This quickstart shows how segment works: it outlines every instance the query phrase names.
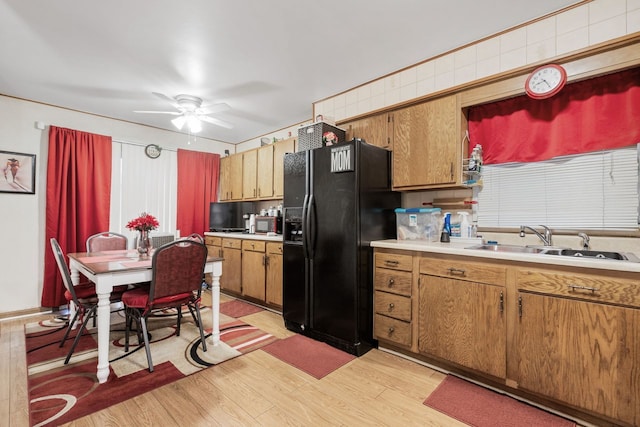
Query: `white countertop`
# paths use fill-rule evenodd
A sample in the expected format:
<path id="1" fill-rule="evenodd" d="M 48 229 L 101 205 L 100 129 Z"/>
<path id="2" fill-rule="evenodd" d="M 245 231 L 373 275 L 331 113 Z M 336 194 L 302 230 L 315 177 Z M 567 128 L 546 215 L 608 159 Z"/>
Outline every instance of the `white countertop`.
<path id="1" fill-rule="evenodd" d="M 502 259 L 502 260 L 526 262 L 540 264 L 567 266 L 640 273 L 640 263 L 634 262 L 604 259 L 580 258 L 565 256 L 537 254 L 533 253 L 503 252 L 485 250 L 465 249 L 477 243 L 462 243 L 454 242 L 448 243 L 421 241 L 393 240 L 372 241 L 370 245 L 375 248 L 385 248 L 392 249 L 438 253 L 476 258 Z"/>
<path id="2" fill-rule="evenodd" d="M 269 236 L 265 234 L 253 234 L 237 232 L 205 232 L 204 235 L 206 236 L 210 236 L 226 238 L 236 238 L 250 240 L 258 240 L 279 242 L 283 242 L 283 237 L 280 233 L 274 236 Z"/>

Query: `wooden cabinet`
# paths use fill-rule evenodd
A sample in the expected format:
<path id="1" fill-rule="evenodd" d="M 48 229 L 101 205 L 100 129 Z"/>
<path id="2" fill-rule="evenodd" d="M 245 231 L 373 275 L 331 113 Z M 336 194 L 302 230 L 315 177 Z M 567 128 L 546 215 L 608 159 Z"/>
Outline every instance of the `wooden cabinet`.
<path id="1" fill-rule="evenodd" d="M 577 408 L 603 415 L 617 422 L 621 421 L 628 425 L 640 425 L 640 370 L 638 366 L 640 354 L 640 288 L 636 280 L 613 279 L 597 275 L 568 273 L 537 269 L 518 270 L 517 278 L 518 318 L 515 341 L 518 388 L 544 395 Z"/>
<path id="2" fill-rule="evenodd" d="M 274 144 L 273 159 L 273 194 L 275 198 L 282 198 L 284 194 L 284 155 L 287 153 L 291 153 L 295 152 L 297 140 L 298 139 L 293 137 L 278 142 Z"/>
<path id="3" fill-rule="evenodd" d="M 391 342 L 392 344 L 410 348 L 413 342 L 412 323 L 412 296 L 413 258 L 410 254 L 383 252 L 376 251 L 374 255 L 374 336 L 380 340 Z"/>
<path id="4" fill-rule="evenodd" d="M 408 190 L 460 185 L 461 180 L 462 144 L 461 115 L 457 95 L 451 95 L 394 111 L 393 163 L 393 189 L 398 190 Z"/>
<path id="5" fill-rule="evenodd" d="M 265 300 L 268 305 L 272 305 L 280 308 L 282 307 L 283 291 L 283 261 L 282 257 L 283 251 L 283 244 L 278 242 L 266 242 L 266 291 Z"/>
<path id="6" fill-rule="evenodd" d="M 220 158 L 220 191 L 219 200 L 221 201 L 242 200 L 242 174 L 243 168 L 242 159 L 242 155 L 233 155 L 231 156 Z"/>
<path id="7" fill-rule="evenodd" d="M 205 236 L 205 245 L 207 246 L 208 254 L 209 256 L 218 257 L 222 257 L 222 238 L 213 236 Z M 212 283 L 212 273 L 205 273 L 205 281 L 210 287 Z"/>
<path id="8" fill-rule="evenodd" d="M 223 261 L 222 268 L 223 273 L 220 280 L 221 289 L 237 294 L 242 293 L 242 284 L 241 280 L 242 274 L 242 253 L 241 249 L 242 239 L 222 238 L 222 253 Z"/>
<path id="9" fill-rule="evenodd" d="M 498 266 L 474 262 L 421 258 L 420 263 L 419 299 L 419 348 L 420 352 L 499 378 L 506 378 L 506 316 L 504 311 L 506 290 L 506 268 Z"/>
<path id="10" fill-rule="evenodd" d="M 260 148 L 257 151 L 257 197 L 261 199 L 269 199 L 273 197 L 274 193 L 274 189 L 273 185 L 274 181 L 274 143 Z"/>
<path id="11" fill-rule="evenodd" d="M 345 128 L 347 142 L 356 138 L 364 139 L 369 144 L 378 146 L 389 150 L 393 150 L 393 113 L 384 113 L 342 124 L 341 127 Z"/>
<path id="12" fill-rule="evenodd" d="M 242 295 L 262 301 L 265 301 L 265 288 L 266 260 L 265 250 L 266 242 L 255 240 L 242 240 Z"/>
<path id="13" fill-rule="evenodd" d="M 250 150 L 245 152 L 241 153 L 242 159 L 242 199 L 249 200 L 255 199 L 258 197 L 257 190 L 257 150 Z"/>

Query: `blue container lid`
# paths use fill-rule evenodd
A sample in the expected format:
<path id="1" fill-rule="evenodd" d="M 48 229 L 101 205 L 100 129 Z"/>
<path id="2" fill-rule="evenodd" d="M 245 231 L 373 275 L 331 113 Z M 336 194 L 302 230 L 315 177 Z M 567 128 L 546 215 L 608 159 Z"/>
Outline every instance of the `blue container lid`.
<path id="1" fill-rule="evenodd" d="M 433 213 L 440 212 L 442 208 L 396 208 L 394 213 Z"/>

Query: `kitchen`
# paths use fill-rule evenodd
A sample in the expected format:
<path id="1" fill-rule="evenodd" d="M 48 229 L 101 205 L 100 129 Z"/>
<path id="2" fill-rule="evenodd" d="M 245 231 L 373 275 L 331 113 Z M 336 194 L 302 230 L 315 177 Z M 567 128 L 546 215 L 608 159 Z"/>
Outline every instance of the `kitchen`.
<path id="1" fill-rule="evenodd" d="M 320 113 L 328 117 L 334 116 L 339 127 L 348 122 L 350 118 L 363 116 L 365 121 L 368 115 L 366 110 L 351 112 L 354 103 L 350 101 L 357 91 L 365 91 L 361 88 L 357 88 L 352 91 L 318 102 L 314 106 L 314 117 Z M 44 106 L 32 107 L 21 101 L 3 98 L 3 105 L 9 117 L 14 117 L 12 111 L 27 108 L 35 108 L 29 116 L 51 117 L 51 122 L 57 117 L 67 117 L 58 120 L 66 121 L 71 126 L 109 129 L 113 123 L 89 124 L 91 120 L 52 110 Z M 570 76 L 575 79 L 605 73 L 616 67 L 625 68 L 626 64 L 605 58 L 600 61 L 605 64 L 587 67 L 587 71 L 582 71 L 590 56 L 596 56 L 607 50 L 600 46 L 591 51 L 584 46 L 576 56 L 574 72 Z M 490 84 L 494 90 L 500 93 L 500 97 L 523 92 L 522 85 L 526 74 L 524 70 L 511 77 L 507 76 Z M 435 190 L 435 194 L 426 195 L 421 191 L 404 193 L 402 206 L 419 206 L 425 201 L 425 196 L 432 198 L 457 197 L 461 191 L 465 197 L 469 190 L 452 190 Z M 634 238 L 610 236 L 592 236 L 593 247 L 614 246 L 619 250 L 638 252 Z M 487 238 L 504 243 L 511 242 L 517 244 L 536 244 L 536 238 L 528 235 L 523 241 L 517 234 L 517 230 L 508 233 L 492 232 L 482 232 Z M 492 96 L 482 92 L 486 87 L 482 86 L 465 92 L 466 100 L 461 101 L 463 106 L 492 100 Z M 28 212 L 37 212 L 39 208 L 31 203 L 22 200 L 17 202 L 16 208 L 28 218 L 33 219 L 32 223 L 38 223 L 37 218 Z M 13 131 L 9 136 L 24 139 L 33 139 L 29 135 L 32 130 L 25 127 Z M 569 246 L 575 247 L 580 243 L 577 237 L 570 235 L 559 235 L 555 237 L 559 243 L 566 239 Z M 27 300 L 38 300 L 37 289 L 29 288 L 24 291 L 29 294 Z M 632 48 L 637 47 L 633 40 L 634 31 L 630 31 L 630 39 L 615 42 L 622 46 L 629 41 Z M 29 262 L 27 270 L 36 272 L 38 263 L 34 260 Z M 120 132 L 126 134 L 132 132 L 130 128 L 124 124 L 119 124 Z M 241 148 L 248 151 L 258 145 L 260 141 L 254 141 Z M 287 132 L 279 132 L 273 137 L 287 139 Z M 371 103 L 369 111 L 377 111 L 376 104 Z M 159 133 L 153 137 L 172 139 Z M 37 235 L 33 235 L 29 240 L 38 241 Z M 568 62 L 561 61 L 569 68 L 570 59 L 566 58 Z M 370 89 L 376 87 L 378 83 L 370 83 Z M 140 132 L 140 140 L 148 137 Z M 40 259 L 44 249 L 40 247 L 39 252 Z M 220 153 L 224 148 L 224 144 L 220 144 Z M 28 282 L 38 282 L 35 277 Z M 40 140 L 33 145 L 40 145 Z"/>

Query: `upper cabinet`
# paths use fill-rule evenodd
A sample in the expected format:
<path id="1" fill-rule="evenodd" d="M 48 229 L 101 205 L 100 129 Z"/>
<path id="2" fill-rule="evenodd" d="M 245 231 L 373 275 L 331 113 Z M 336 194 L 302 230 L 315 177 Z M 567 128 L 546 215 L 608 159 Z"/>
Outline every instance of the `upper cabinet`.
<path id="1" fill-rule="evenodd" d="M 233 155 L 220 159 L 220 193 L 219 200 L 223 201 L 242 200 L 242 184 L 243 180 L 242 173 L 243 170 L 242 155 Z"/>
<path id="2" fill-rule="evenodd" d="M 462 116 L 457 95 L 450 95 L 394 111 L 393 166 L 393 189 L 398 190 L 409 190 L 456 186 L 461 184 L 462 144 L 461 144 L 463 132 L 461 121 Z"/>
<path id="3" fill-rule="evenodd" d="M 257 197 L 262 199 L 267 198 L 273 198 L 274 166 L 274 144 L 264 146 L 257 150 Z"/>
<path id="4" fill-rule="evenodd" d="M 249 200 L 256 199 L 258 195 L 257 192 L 257 150 L 250 150 L 245 152 L 241 153 L 242 159 L 242 199 Z"/>
<path id="5" fill-rule="evenodd" d="M 363 139 L 369 144 L 378 146 L 389 150 L 393 150 L 393 113 L 383 113 L 377 115 L 357 120 L 342 124 L 341 127 L 345 129 L 346 133 L 346 140 L 349 141 L 355 138 Z"/>

